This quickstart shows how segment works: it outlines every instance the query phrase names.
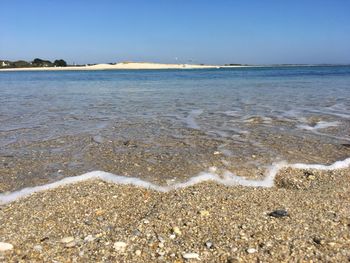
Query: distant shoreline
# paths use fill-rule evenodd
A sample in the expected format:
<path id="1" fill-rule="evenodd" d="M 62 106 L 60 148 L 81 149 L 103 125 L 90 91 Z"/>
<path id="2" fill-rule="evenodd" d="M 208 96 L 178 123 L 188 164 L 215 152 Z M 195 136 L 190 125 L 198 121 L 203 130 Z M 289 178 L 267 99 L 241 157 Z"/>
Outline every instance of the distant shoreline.
<path id="1" fill-rule="evenodd" d="M 147 70 L 170 69 L 209 69 L 232 68 L 263 67 L 321 67 L 344 66 L 350 66 L 343 64 L 339 65 L 327 64 L 282 64 L 260 65 L 248 65 L 244 64 L 230 65 L 215 65 L 193 64 L 169 64 L 146 62 L 119 62 L 121 63 L 109 64 L 100 64 L 80 66 L 53 67 L 34 67 L 12 68 L 0 68 L 0 72 L 25 71 L 84 71 L 107 70 Z"/>
<path id="2" fill-rule="evenodd" d="M 101 64 L 81 66 L 54 67 L 38 67 L 16 68 L 8 68 L 0 69 L 0 71 L 70 71 L 75 70 L 79 71 L 92 70 L 115 70 L 119 69 L 123 70 L 132 69 L 206 69 L 228 67 L 246 67 L 239 65 L 228 66 L 210 65 L 188 64 L 169 64 L 155 63 L 151 63 L 143 62 L 145 63 L 135 62 L 120 62 L 122 63 L 110 64 Z"/>

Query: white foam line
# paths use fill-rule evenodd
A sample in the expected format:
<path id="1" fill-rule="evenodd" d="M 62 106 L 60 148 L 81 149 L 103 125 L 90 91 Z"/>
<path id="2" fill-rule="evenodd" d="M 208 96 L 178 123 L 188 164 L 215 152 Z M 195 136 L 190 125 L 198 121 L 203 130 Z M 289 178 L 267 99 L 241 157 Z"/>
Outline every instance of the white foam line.
<path id="1" fill-rule="evenodd" d="M 220 184 L 228 186 L 235 186 L 239 185 L 249 187 L 272 187 L 274 184 L 274 180 L 276 176 L 281 169 L 289 167 L 297 169 L 306 169 L 329 170 L 342 169 L 350 167 L 350 157 L 342 161 L 338 161 L 330 165 L 295 163 L 297 164 L 288 164 L 284 162 L 275 163 L 266 171 L 264 179 L 250 179 L 238 176 L 228 171 L 226 171 L 222 176 L 215 173 L 203 172 L 191 178 L 187 181 L 168 186 L 162 186 L 134 177 L 130 177 L 120 176 L 101 171 L 94 171 L 78 176 L 65 178 L 56 182 L 39 186 L 25 188 L 18 191 L 7 193 L 0 193 L 0 205 L 6 204 L 30 195 L 34 193 L 56 188 L 58 187 L 93 179 L 99 179 L 106 182 L 124 185 L 132 185 L 161 192 L 166 192 L 170 191 L 195 185 L 205 181 L 214 181 Z"/>

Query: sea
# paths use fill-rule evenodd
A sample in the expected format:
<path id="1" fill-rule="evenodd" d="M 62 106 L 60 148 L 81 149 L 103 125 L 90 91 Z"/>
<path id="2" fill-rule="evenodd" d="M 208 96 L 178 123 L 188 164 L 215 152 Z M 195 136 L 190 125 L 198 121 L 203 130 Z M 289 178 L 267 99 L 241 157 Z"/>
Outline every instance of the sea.
<path id="1" fill-rule="evenodd" d="M 233 185 L 261 186 L 272 187 L 274 175 L 283 167 L 290 166 L 323 169 L 333 169 L 350 166 L 350 66 L 270 66 L 266 67 L 245 67 L 210 69 L 150 70 L 53 71 L 0 72 L 0 190 L 2 198 L 12 192 L 24 189 L 28 192 L 59 182 L 71 182 L 95 177 L 116 182 L 131 183 L 163 191 L 195 183 L 202 180 L 212 180 Z"/>

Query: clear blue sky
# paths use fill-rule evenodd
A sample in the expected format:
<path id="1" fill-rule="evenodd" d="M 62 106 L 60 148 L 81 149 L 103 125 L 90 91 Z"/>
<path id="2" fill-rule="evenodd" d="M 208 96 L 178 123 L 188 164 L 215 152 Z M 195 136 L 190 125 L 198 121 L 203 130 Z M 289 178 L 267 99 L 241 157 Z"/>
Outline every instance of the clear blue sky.
<path id="1" fill-rule="evenodd" d="M 62 58 L 71 63 L 91 63 L 112 62 L 128 60 L 137 61 L 179 62 L 220 63 L 350 63 L 350 0 L 243 0 L 239 1 L 227 0 L 104 0 L 97 1 L 82 0 L 0 0 L 0 59 L 19 60 L 17 59 L 31 60 L 36 57 L 48 59 Z"/>

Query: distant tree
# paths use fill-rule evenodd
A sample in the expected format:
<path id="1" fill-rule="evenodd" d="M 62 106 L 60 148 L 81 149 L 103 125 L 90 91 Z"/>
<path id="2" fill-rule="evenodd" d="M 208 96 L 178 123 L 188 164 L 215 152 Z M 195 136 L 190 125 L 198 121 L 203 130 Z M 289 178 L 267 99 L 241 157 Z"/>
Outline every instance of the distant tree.
<path id="1" fill-rule="evenodd" d="M 32 65 L 36 67 L 48 67 L 53 66 L 53 63 L 52 62 L 48 60 L 44 60 L 37 58 L 36 58 L 32 61 Z"/>
<path id="2" fill-rule="evenodd" d="M 18 68 L 31 67 L 31 64 L 29 62 L 21 60 L 13 62 L 10 63 L 11 67 Z"/>
<path id="3" fill-rule="evenodd" d="M 67 65 L 66 61 L 62 60 L 64 59 L 58 59 L 60 60 L 55 60 L 53 64 L 55 65 L 53 66 L 62 67 L 66 67 Z"/>

